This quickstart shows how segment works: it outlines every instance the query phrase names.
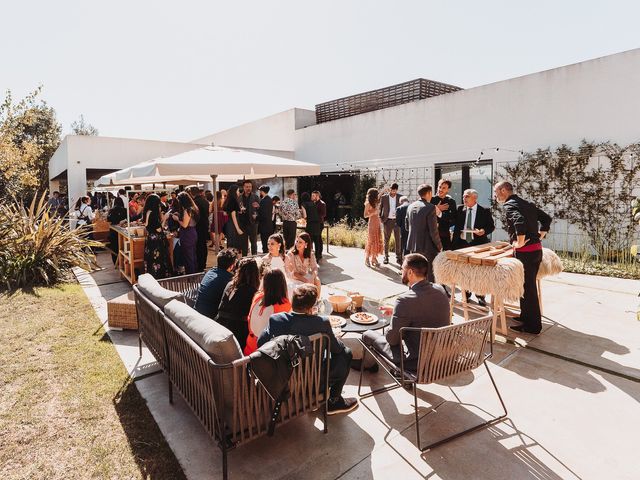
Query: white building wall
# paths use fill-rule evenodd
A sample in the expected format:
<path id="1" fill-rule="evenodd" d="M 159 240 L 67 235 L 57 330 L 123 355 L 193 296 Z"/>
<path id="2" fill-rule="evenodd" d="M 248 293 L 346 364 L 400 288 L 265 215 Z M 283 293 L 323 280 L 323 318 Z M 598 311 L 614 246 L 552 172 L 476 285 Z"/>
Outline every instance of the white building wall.
<path id="1" fill-rule="evenodd" d="M 428 166 L 438 162 L 475 160 L 482 150 L 500 162 L 518 159 L 516 151 L 563 144 L 577 145 L 583 138 L 596 141 L 611 140 L 623 145 L 640 140 L 637 118 L 640 107 L 640 48 L 626 52 L 517 78 L 316 125 L 295 131 L 296 159 L 322 164 L 325 171 L 336 171 L 342 166 Z M 490 147 L 501 147 L 501 152 L 489 151 Z"/>
<path id="2" fill-rule="evenodd" d="M 315 123 L 315 112 L 301 109 L 294 108 L 274 115 L 194 140 L 194 143 L 232 147 L 259 150 L 269 150 L 287 152 L 293 152 L 295 147 L 294 133 L 297 128 L 301 128 Z"/>
<path id="3" fill-rule="evenodd" d="M 86 194 L 87 188 L 86 169 L 110 169 L 117 170 L 131 166 L 146 160 L 163 156 L 170 156 L 200 147 L 201 145 L 187 143 L 91 136 L 67 135 L 52 157 L 49 164 L 49 175 L 50 181 L 67 170 L 68 196 L 70 206 L 74 205 L 79 197 Z M 50 182 L 50 187 L 56 186 L 56 182 Z"/>

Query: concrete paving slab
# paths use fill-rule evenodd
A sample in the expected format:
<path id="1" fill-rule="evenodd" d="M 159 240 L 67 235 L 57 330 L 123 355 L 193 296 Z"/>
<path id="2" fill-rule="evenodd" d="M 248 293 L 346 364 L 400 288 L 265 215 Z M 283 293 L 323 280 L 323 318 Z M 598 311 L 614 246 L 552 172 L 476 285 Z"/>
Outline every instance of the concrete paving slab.
<path id="1" fill-rule="evenodd" d="M 596 371 L 580 365 L 521 348 L 516 354 L 508 357 L 495 372 L 495 377 L 509 409 L 512 424 L 532 441 L 536 441 L 556 458 L 582 478 L 606 478 L 627 479 L 638 478 L 636 462 L 630 460 L 636 457 L 637 444 L 635 440 L 640 427 L 640 417 L 637 413 L 640 399 L 640 383 Z M 469 387 L 469 394 L 475 396 L 478 384 Z"/>
<path id="2" fill-rule="evenodd" d="M 313 479 L 358 478 L 498 478 L 565 479 L 574 478 L 638 478 L 634 462 L 640 419 L 636 412 L 640 398 L 640 383 L 515 345 L 495 343 L 492 371 L 509 409 L 509 419 L 423 454 L 415 446 L 413 396 L 402 388 L 364 400 L 358 409 L 347 415 L 331 416 L 328 435 L 322 434 L 322 423 L 317 414 L 310 414 L 278 427 L 273 438 L 262 437 L 229 453 L 231 478 L 309 478 Z M 636 309 L 632 283 L 565 275 L 544 284 L 545 314 L 548 318 L 544 333 L 528 342 L 532 346 L 619 372 L 635 373 L 638 343 L 630 308 Z M 221 453 L 177 393 L 173 406 L 168 401 L 166 376 L 161 373 L 142 378 L 135 382 L 189 479 L 221 478 Z M 447 383 L 422 387 L 418 393 L 423 442 L 470 425 L 500 410 L 485 371 L 481 368 Z M 405 291 L 405 286 L 363 266 L 362 250 L 334 248 L 321 265 L 321 277 L 333 282 L 329 288 L 361 291 L 374 303 Z M 138 362 L 137 332 L 108 332 L 129 371 L 133 376 L 154 371 L 153 361 L 145 347 L 142 362 Z M 78 276 L 102 322 L 106 322 L 106 298 L 117 296 L 131 287 L 123 282 L 98 284 L 89 274 Z M 345 387 L 345 396 L 356 395 L 359 372 L 352 371 Z M 383 373 L 365 375 L 366 383 L 388 384 Z M 614 312 L 603 320 L 602 315 L 607 311 Z"/>
<path id="3" fill-rule="evenodd" d="M 76 268 L 74 272 L 78 281 L 82 287 L 99 319 L 109 339 L 114 345 L 130 376 L 134 378 L 158 372 L 160 368 L 154 357 L 145 346 L 142 350 L 142 356 L 139 355 L 138 336 L 138 331 L 120 331 L 108 327 L 107 302 L 112 299 L 131 291 L 131 286 L 128 282 L 120 280 L 116 282 L 98 285 L 94 277 L 95 273 Z M 106 253 L 101 253 L 97 257 L 104 257 Z"/>
<path id="4" fill-rule="evenodd" d="M 543 282 L 544 316 L 556 326 L 528 342 L 531 347 L 592 365 L 610 372 L 616 372 L 640 381 L 640 323 L 636 319 L 636 309 L 638 305 L 638 299 L 635 293 L 622 292 L 604 288 L 597 288 L 587 281 L 583 287 L 556 282 Z M 601 277 L 599 285 L 603 283 Z"/>
<path id="5" fill-rule="evenodd" d="M 381 299 L 395 296 L 407 290 L 401 281 L 398 268 L 392 264 L 384 265 L 377 269 L 369 268 L 364 265 L 364 254 L 362 249 L 332 246 L 330 254 L 324 255 L 319 267 L 319 273 L 322 283 L 330 287 L 346 291 L 358 291 L 365 296 L 371 299 Z"/>

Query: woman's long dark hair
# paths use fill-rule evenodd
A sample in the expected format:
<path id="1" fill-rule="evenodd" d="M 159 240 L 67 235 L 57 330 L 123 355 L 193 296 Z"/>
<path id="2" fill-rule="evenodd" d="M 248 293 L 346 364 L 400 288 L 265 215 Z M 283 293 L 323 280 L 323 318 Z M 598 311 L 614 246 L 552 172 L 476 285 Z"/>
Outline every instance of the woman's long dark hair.
<path id="1" fill-rule="evenodd" d="M 232 184 L 229 188 L 227 192 L 227 197 L 223 206 L 223 210 L 229 213 L 233 211 L 240 211 L 240 206 L 238 198 L 238 192 L 239 188 L 237 184 Z"/>
<path id="2" fill-rule="evenodd" d="M 310 258 L 312 245 L 310 236 L 307 232 L 303 232 L 297 235 L 297 239 L 300 238 L 306 242 L 306 246 L 303 255 L 304 258 Z M 297 244 L 293 244 L 295 245 L 291 248 L 291 251 L 294 255 L 298 255 L 300 253 L 297 249 Z"/>
<path id="3" fill-rule="evenodd" d="M 197 222 L 199 215 L 199 210 L 192 198 L 187 192 L 184 191 L 179 193 L 176 199 L 177 201 L 178 213 L 181 218 L 184 212 L 187 211 L 192 218 Z"/>
<path id="4" fill-rule="evenodd" d="M 232 282 L 231 290 L 237 290 L 240 286 L 247 285 L 253 287 L 255 291 L 259 288 L 260 278 L 258 264 L 254 258 L 243 258 L 238 262 Z"/>
<path id="5" fill-rule="evenodd" d="M 264 274 L 263 281 L 263 286 L 264 296 L 261 302 L 262 306 L 269 306 L 284 303 L 288 297 L 287 285 L 284 273 L 279 269 L 267 269 Z"/>
<path id="6" fill-rule="evenodd" d="M 143 211 L 142 219 L 147 223 L 147 212 L 151 212 L 148 222 L 149 225 L 156 225 L 161 224 L 160 205 L 161 201 L 159 196 L 155 194 L 150 194 L 146 199 Z"/>
<path id="7" fill-rule="evenodd" d="M 379 199 L 379 193 L 378 189 L 374 188 L 370 188 L 367 192 L 367 202 L 373 209 L 377 206 Z"/>
<path id="8" fill-rule="evenodd" d="M 121 208 L 125 208 L 124 202 L 122 198 L 119 196 L 117 196 L 114 201 L 112 209 Z"/>

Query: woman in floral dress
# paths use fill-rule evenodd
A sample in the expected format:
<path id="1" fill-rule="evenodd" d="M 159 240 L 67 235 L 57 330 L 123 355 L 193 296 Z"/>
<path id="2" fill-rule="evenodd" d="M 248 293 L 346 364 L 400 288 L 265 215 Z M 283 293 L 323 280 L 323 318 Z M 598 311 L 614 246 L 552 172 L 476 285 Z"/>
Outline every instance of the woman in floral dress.
<path id="1" fill-rule="evenodd" d="M 377 258 L 383 251 L 381 227 L 381 222 L 379 214 L 379 191 L 375 188 L 370 188 L 367 192 L 367 198 L 365 202 L 364 213 L 364 217 L 368 219 L 368 236 L 365 248 L 365 263 L 367 267 L 371 266 L 378 267 L 379 263 Z"/>
<path id="2" fill-rule="evenodd" d="M 168 277 L 170 272 L 169 265 L 168 243 L 166 235 L 162 228 L 162 222 L 160 206 L 161 202 L 159 197 L 155 194 L 150 194 L 146 200 L 143 215 L 145 221 L 146 231 L 146 237 L 144 255 L 147 273 L 150 273 L 154 278 L 159 279 Z"/>

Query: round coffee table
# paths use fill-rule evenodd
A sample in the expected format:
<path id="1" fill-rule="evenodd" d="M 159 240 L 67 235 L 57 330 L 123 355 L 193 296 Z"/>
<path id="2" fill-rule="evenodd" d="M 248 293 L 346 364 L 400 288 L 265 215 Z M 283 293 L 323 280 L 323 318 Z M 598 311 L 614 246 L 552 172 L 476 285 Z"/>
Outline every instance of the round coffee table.
<path id="1" fill-rule="evenodd" d="M 369 330 L 377 330 L 385 328 L 389 325 L 389 320 L 383 318 L 379 318 L 377 322 L 372 324 L 361 324 L 354 322 L 350 318 L 346 318 L 347 324 L 340 329 L 344 333 L 363 333 Z"/>

